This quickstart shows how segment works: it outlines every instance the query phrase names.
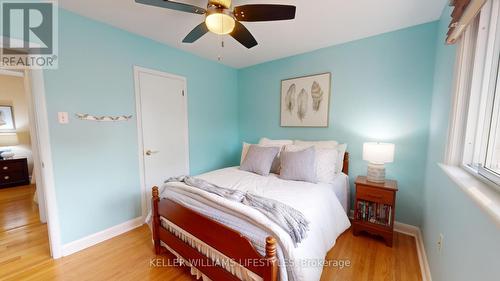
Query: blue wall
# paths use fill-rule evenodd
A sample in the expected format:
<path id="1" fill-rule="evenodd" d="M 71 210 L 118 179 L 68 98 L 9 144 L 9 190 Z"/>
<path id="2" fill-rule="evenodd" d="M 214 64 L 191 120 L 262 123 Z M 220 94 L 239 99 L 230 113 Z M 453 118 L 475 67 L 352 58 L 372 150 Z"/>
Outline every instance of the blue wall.
<path id="1" fill-rule="evenodd" d="M 67 243 L 137 217 L 141 215 L 137 134 L 135 115 L 135 108 L 133 64 L 172 73 L 187 77 L 189 101 L 190 165 L 193 174 L 238 163 L 239 148 L 237 114 L 237 70 L 215 63 L 69 12 L 60 10 L 59 70 L 45 71 L 45 79 L 51 143 L 53 155 L 57 200 L 63 243 Z M 134 119 L 128 122 L 114 123 L 99 123 L 76 120 L 73 113 L 88 113 L 97 115 L 134 114 Z M 69 112 L 71 117 L 70 123 L 66 125 L 57 124 L 57 111 Z M 212 83 L 221 79 L 224 83 Z"/>
<path id="2" fill-rule="evenodd" d="M 366 174 L 366 163 L 362 159 L 362 142 L 375 140 L 396 143 L 395 163 L 387 165 L 387 177 L 398 180 L 400 189 L 397 195 L 397 208 L 396 217 L 398 221 L 416 225 L 421 223 L 422 204 L 431 99 L 433 84 L 433 74 L 437 23 L 433 22 L 307 53 L 250 67 L 239 71 L 239 121 L 240 137 L 242 141 L 255 142 L 261 137 L 317 140 L 324 139 L 333 139 L 348 144 L 348 150 L 351 154 L 350 171 L 351 181 L 358 175 Z M 280 79 L 323 72 L 332 72 L 332 89 L 329 128 L 280 128 Z"/>
<path id="3" fill-rule="evenodd" d="M 432 274 L 433 281 L 465 281 L 474 280 L 489 281 L 500 280 L 500 232 L 496 223 L 466 194 L 444 174 L 437 164 L 443 160 L 448 128 L 456 48 L 455 46 L 446 46 L 444 43 L 451 12 L 450 8 L 446 7 L 439 23 L 434 81 L 434 90 L 432 102 L 427 169 L 425 188 L 423 220 L 422 228 L 426 250 Z M 441 232 L 445 237 L 442 250 L 438 253 L 436 243 Z"/>

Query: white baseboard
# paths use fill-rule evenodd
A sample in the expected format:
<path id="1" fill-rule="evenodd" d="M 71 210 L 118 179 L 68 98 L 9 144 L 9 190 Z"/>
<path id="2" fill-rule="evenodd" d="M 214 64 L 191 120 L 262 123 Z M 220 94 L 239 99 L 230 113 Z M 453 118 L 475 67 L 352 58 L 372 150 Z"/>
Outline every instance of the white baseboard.
<path id="1" fill-rule="evenodd" d="M 422 234 L 420 228 L 415 226 L 395 221 L 394 224 L 394 231 L 412 236 L 415 238 L 416 244 L 417 254 L 421 271 L 423 281 L 432 281 L 430 270 L 424 246 Z M 354 216 L 354 211 L 350 209 L 349 216 L 352 219 Z"/>
<path id="2" fill-rule="evenodd" d="M 62 250 L 62 256 L 67 256 L 92 246 L 107 240 L 124 233 L 134 229 L 144 224 L 144 220 L 142 216 L 125 222 L 96 233 L 90 235 L 69 243 L 63 245 Z"/>
<path id="3" fill-rule="evenodd" d="M 428 262 L 425 250 L 422 234 L 420 228 L 415 226 L 402 223 L 398 222 L 394 222 L 394 230 L 398 232 L 412 236 L 415 238 L 417 251 L 421 272 L 423 281 L 432 281 L 432 279 Z"/>

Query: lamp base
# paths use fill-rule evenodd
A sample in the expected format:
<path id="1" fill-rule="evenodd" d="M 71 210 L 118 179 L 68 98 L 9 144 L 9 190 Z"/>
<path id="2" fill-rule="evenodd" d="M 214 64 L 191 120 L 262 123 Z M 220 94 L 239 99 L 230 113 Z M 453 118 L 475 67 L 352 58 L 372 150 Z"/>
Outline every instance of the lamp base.
<path id="1" fill-rule="evenodd" d="M 376 183 L 384 183 L 385 181 L 385 169 L 384 164 L 380 164 L 370 163 L 368 164 L 367 177 L 367 181 L 368 181 Z"/>

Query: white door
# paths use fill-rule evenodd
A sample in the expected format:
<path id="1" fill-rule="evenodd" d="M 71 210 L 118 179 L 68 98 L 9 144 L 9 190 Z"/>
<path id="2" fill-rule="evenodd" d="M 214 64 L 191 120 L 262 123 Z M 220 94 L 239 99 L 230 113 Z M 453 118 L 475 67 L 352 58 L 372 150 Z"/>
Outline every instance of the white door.
<path id="1" fill-rule="evenodd" d="M 150 211 L 151 195 L 151 187 L 156 186 L 161 187 L 164 181 L 170 177 L 189 174 L 189 167 L 188 136 L 186 82 L 185 78 L 147 69 L 135 67 L 136 94 L 138 117 L 139 143 L 141 155 L 143 190 L 143 212 L 145 207 Z"/>

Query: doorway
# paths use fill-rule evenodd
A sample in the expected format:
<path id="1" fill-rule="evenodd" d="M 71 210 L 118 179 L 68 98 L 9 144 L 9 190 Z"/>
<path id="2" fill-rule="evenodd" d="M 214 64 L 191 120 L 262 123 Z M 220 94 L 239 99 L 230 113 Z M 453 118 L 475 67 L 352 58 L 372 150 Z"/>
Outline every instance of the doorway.
<path id="1" fill-rule="evenodd" d="M 37 191 L 37 178 L 38 168 L 34 161 L 38 158 L 38 149 L 36 131 L 34 127 L 31 99 L 25 84 L 26 80 L 25 72 L 21 70 L 9 70 L 1 69 L 0 74 L 0 227 L 0 231 L 6 231 L 36 223 L 46 223 L 45 207 L 43 198 L 37 194 L 44 195 L 40 190 L 42 186 L 40 181 Z"/>
<path id="2" fill-rule="evenodd" d="M 151 188 L 155 186 L 161 186 L 165 180 L 170 177 L 189 173 L 189 147 L 186 78 L 180 76 L 135 66 L 134 67 L 137 121 L 142 195 L 142 212 L 144 218 L 150 208 Z"/>
<path id="3" fill-rule="evenodd" d="M 0 243 L 5 246 L 5 251 L 2 251 L 2 257 L 6 259 L 1 267 L 14 268 L 20 267 L 23 265 L 13 262 L 20 259 L 28 260 L 34 256 L 49 258 L 57 254 L 51 251 L 56 240 L 49 239 L 49 228 L 47 224 L 47 215 L 44 182 L 42 178 L 42 164 L 40 156 L 39 134 L 37 128 L 35 104 L 35 93 L 43 93 L 43 84 L 41 88 L 39 83 L 31 83 L 41 79 L 42 71 L 32 71 L 5 69 L 0 69 Z M 18 245 L 31 244 L 29 249 Z M 32 77 L 31 72 L 36 72 Z"/>

